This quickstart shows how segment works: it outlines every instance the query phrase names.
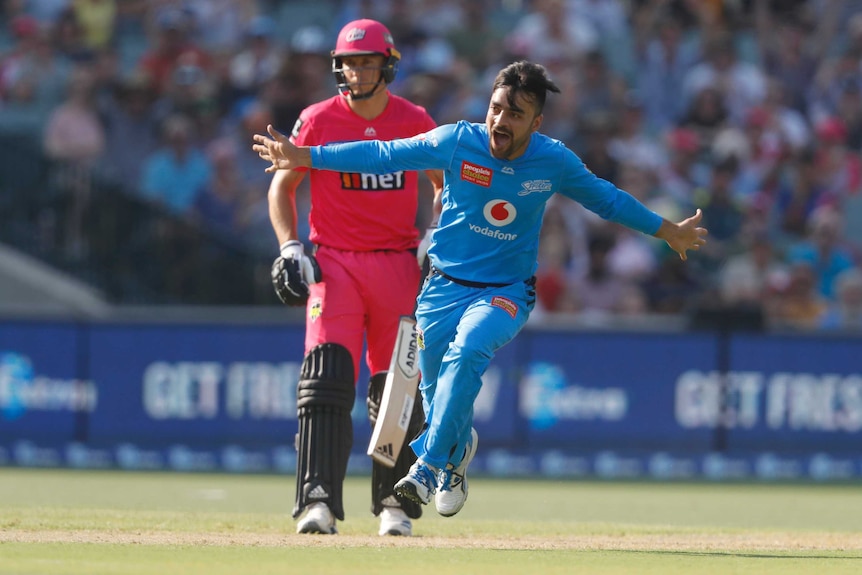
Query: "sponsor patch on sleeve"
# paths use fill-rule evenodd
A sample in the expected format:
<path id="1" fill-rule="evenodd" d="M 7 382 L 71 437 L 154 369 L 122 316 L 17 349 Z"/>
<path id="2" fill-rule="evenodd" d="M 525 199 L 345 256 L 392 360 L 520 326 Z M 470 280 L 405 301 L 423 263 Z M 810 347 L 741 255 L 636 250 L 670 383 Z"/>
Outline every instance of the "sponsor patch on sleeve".
<path id="1" fill-rule="evenodd" d="M 518 310 L 518 306 L 514 302 L 507 298 L 500 296 L 494 296 L 491 301 L 491 305 L 495 307 L 499 307 L 509 314 L 513 319 L 516 317 Z"/>
<path id="2" fill-rule="evenodd" d="M 490 187 L 493 173 L 491 169 L 483 167 L 463 160 L 461 168 L 461 179 L 484 187 Z"/>
<path id="3" fill-rule="evenodd" d="M 423 350 L 425 349 L 425 339 L 423 330 L 417 326 L 416 329 L 417 345 L 418 349 Z"/>

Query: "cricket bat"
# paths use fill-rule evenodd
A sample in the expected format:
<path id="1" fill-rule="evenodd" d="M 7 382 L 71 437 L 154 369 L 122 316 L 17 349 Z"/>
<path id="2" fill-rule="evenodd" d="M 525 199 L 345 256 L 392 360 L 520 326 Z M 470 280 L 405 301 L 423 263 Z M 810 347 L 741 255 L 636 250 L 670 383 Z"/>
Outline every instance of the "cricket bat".
<path id="1" fill-rule="evenodd" d="M 407 431 L 413 411 L 420 374 L 418 364 L 416 320 L 408 316 L 403 316 L 400 321 L 391 360 L 384 387 L 380 409 L 367 452 L 372 459 L 387 467 L 394 467 L 406 437 Z"/>

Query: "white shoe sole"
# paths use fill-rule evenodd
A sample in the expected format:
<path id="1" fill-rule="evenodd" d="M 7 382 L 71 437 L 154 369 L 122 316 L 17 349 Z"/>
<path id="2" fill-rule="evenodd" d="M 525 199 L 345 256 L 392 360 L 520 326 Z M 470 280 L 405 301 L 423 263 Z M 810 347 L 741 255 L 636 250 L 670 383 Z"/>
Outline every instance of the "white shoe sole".
<path id="1" fill-rule="evenodd" d="M 301 518 L 297 524 L 297 534 L 327 534 L 325 535 L 337 534 L 337 530 L 335 526 L 335 520 L 330 511 L 323 503 L 315 503 L 306 510 L 305 516 Z"/>
<path id="2" fill-rule="evenodd" d="M 380 515 L 380 527 L 378 533 L 381 536 L 401 536 L 410 537 L 412 534 L 412 523 L 410 519 L 402 509 L 385 507 Z"/>
<path id="3" fill-rule="evenodd" d="M 432 494 L 425 486 L 408 476 L 403 478 L 395 485 L 394 490 L 397 495 L 406 498 L 411 501 L 424 505 L 430 502 Z"/>
<path id="4" fill-rule="evenodd" d="M 468 486 L 466 474 L 469 465 L 475 455 L 478 445 L 478 435 L 475 429 L 471 429 L 471 442 L 464 458 L 457 468 L 451 472 L 450 480 L 450 485 L 445 489 L 441 488 L 435 495 L 435 506 L 439 514 L 445 517 L 451 517 L 458 513 L 463 507 L 467 499 L 468 493 Z M 456 481 L 454 487 L 451 485 L 452 481 Z"/>
<path id="5" fill-rule="evenodd" d="M 297 526 L 297 534 L 320 534 L 333 535 L 337 534 L 337 530 L 334 526 L 328 527 L 313 521 L 309 521 Z"/>

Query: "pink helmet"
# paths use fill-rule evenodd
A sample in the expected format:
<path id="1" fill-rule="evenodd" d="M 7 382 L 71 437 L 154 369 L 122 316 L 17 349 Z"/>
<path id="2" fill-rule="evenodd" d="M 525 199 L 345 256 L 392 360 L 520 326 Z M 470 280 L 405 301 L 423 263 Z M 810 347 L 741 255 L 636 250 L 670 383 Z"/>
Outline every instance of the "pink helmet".
<path id="1" fill-rule="evenodd" d="M 400 56 L 394 45 L 393 38 L 387 27 L 377 21 L 369 19 L 361 19 L 350 22 L 344 26 L 338 35 L 335 49 L 331 52 L 332 60 L 332 68 L 338 84 L 339 90 L 346 95 L 351 92 L 342 72 L 342 58 L 346 56 L 374 54 L 379 54 L 385 56 L 385 62 L 381 69 L 383 81 L 388 84 L 394 81 Z"/>

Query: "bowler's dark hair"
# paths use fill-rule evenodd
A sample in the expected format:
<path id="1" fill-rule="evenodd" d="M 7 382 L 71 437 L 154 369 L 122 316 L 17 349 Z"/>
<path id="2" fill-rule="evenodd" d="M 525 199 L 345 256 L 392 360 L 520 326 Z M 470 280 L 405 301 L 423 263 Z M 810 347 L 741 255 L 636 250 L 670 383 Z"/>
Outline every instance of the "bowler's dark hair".
<path id="1" fill-rule="evenodd" d="M 495 91 L 502 87 L 509 88 L 508 99 L 509 105 L 513 106 L 518 93 L 523 92 L 527 99 L 535 104 L 537 115 L 542 113 L 548 91 L 560 94 L 560 89 L 550 78 L 544 66 L 526 61 L 519 61 L 511 64 L 501 70 L 496 76 L 493 87 Z"/>

